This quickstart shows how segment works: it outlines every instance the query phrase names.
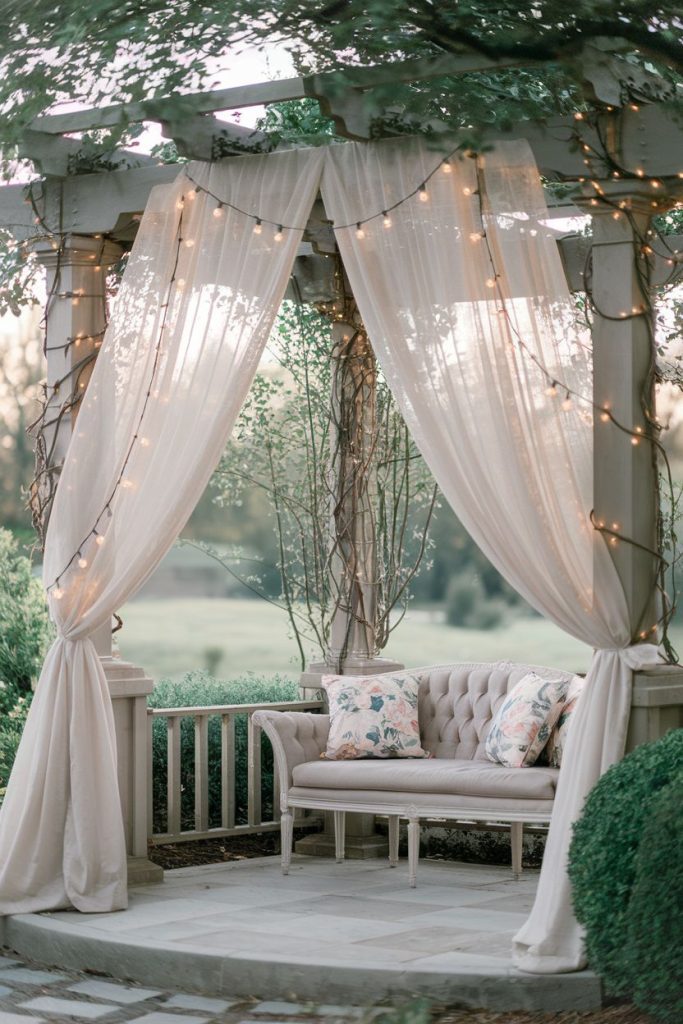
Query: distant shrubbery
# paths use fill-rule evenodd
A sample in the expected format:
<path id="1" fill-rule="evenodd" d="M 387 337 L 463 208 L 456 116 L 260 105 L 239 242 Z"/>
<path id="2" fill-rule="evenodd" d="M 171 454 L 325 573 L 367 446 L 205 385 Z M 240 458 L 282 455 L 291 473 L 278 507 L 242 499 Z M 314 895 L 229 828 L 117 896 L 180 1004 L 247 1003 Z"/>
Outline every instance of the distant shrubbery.
<path id="1" fill-rule="evenodd" d="M 20 553 L 19 544 L 10 531 L 0 528 L 0 791 L 6 787 L 19 743 L 32 697 L 32 688 L 38 678 L 45 653 L 54 634 L 49 619 L 43 588 L 39 580 L 33 577 L 30 560 Z"/>
<path id="2" fill-rule="evenodd" d="M 158 683 L 149 699 L 150 707 L 180 707 L 289 701 L 300 699 L 298 684 L 279 676 L 267 678 L 248 676 L 227 682 L 214 679 L 203 670 L 187 673 L 181 681 L 163 680 Z M 167 734 L 166 719 L 156 718 L 153 729 L 153 780 L 154 832 L 166 831 L 167 797 Z M 188 829 L 194 828 L 194 727 L 192 718 L 185 718 L 181 725 L 181 828 Z M 209 719 L 209 815 L 211 828 L 221 825 L 221 718 L 217 716 Z M 246 822 L 247 813 L 247 715 L 241 715 L 235 720 L 236 810 L 236 823 Z M 272 815 L 273 773 L 272 753 L 268 740 L 263 736 L 262 787 L 264 819 Z"/>
<path id="3" fill-rule="evenodd" d="M 502 624 L 507 606 L 502 597 L 488 597 L 480 579 L 476 576 L 457 576 L 452 581 L 448 589 L 446 608 L 446 620 L 449 625 L 456 627 L 483 630 L 495 629 Z"/>
<path id="4" fill-rule="evenodd" d="M 602 976 L 608 994 L 630 996 L 639 1007 L 667 1024 L 678 1024 L 683 1018 L 683 954 L 680 939 L 680 925 L 683 906 L 683 729 L 672 731 L 654 743 L 642 745 L 603 775 L 588 797 L 581 819 L 576 824 L 568 862 L 576 916 L 586 929 L 586 947 L 591 968 Z"/>

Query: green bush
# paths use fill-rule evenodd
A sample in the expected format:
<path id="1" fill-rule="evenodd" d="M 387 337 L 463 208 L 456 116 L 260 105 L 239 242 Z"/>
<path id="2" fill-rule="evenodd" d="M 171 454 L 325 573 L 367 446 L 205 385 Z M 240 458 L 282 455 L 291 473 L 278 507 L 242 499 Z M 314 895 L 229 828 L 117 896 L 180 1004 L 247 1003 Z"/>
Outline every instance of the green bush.
<path id="1" fill-rule="evenodd" d="M 204 671 L 193 671 L 179 681 L 163 680 L 158 683 L 149 699 L 149 706 L 158 708 L 277 702 L 300 699 L 297 683 L 281 677 L 261 678 L 250 676 L 226 682 L 213 679 Z M 167 720 L 159 716 L 153 723 L 153 832 L 164 832 L 167 827 Z M 183 718 L 181 724 L 181 829 L 194 829 L 194 727 L 192 718 Z M 221 825 L 221 718 L 210 717 L 208 731 L 209 759 L 209 819 L 211 828 Z M 235 721 L 235 765 L 236 823 L 244 823 L 247 819 L 247 715 L 238 715 Z M 273 759 L 269 742 L 264 735 L 262 747 L 262 802 L 264 818 L 271 817 L 273 806 Z"/>
<path id="2" fill-rule="evenodd" d="M 0 720 L 0 793 L 6 788 L 14 762 L 31 701 L 31 695 L 19 696 L 14 706 L 2 713 Z"/>
<path id="3" fill-rule="evenodd" d="M 683 794 L 683 771 L 675 780 L 661 790 L 654 800 L 643 831 L 635 862 L 635 881 L 630 900 L 624 960 L 628 967 L 630 984 L 635 1004 L 666 1024 L 679 1024 L 683 1019 L 683 946 L 681 942 L 681 920 L 683 916 L 683 816 L 681 809 Z"/>
<path id="4" fill-rule="evenodd" d="M 483 630 L 494 629 L 502 623 L 506 609 L 505 602 L 501 599 L 487 597 L 482 581 L 477 577 L 460 577 L 454 579 L 448 589 L 446 608 L 446 622 L 453 627 Z"/>
<path id="5" fill-rule="evenodd" d="M 655 809 L 658 796 L 667 786 L 683 784 L 683 730 L 675 730 L 654 743 L 642 745 L 605 773 L 588 796 L 581 818 L 575 825 L 569 856 L 569 873 L 577 919 L 585 926 L 587 954 L 592 969 L 602 976 L 607 992 L 616 995 L 631 995 L 633 982 L 632 904 L 640 844 Z M 681 868 L 672 862 L 661 882 L 664 887 L 672 885 L 672 874 Z M 671 908 L 660 903 L 660 913 L 672 913 Z M 648 928 L 641 938 L 644 943 L 651 940 Z M 659 841 L 656 834 L 649 839 L 655 846 Z M 650 907 L 651 913 L 656 914 L 658 907 Z"/>
<path id="6" fill-rule="evenodd" d="M 10 531 L 0 528 L 0 685 L 0 716 L 4 717 L 15 705 L 19 696 L 30 694 L 32 686 L 38 678 L 45 653 L 54 632 L 49 620 L 43 588 L 39 580 L 33 577 L 29 559 L 20 554 L 18 543 Z"/>

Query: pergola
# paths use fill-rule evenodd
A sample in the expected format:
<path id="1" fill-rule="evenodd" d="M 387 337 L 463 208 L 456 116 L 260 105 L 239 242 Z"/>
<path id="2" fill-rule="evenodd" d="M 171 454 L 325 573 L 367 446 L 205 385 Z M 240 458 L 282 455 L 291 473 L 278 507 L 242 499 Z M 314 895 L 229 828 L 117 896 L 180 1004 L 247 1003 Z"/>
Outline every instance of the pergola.
<path id="1" fill-rule="evenodd" d="M 258 84 L 190 96 L 39 117 L 23 135 L 22 155 L 33 160 L 46 177 L 27 204 L 25 186 L 13 185 L 0 189 L 0 225 L 31 246 L 47 274 L 47 419 L 44 434 L 44 487 L 56 478 L 78 410 L 78 395 L 85 393 L 107 319 L 103 298 L 108 269 L 130 245 L 152 187 L 173 181 L 179 168 L 122 151 L 120 169 L 74 175 L 68 169 L 80 143 L 69 135 L 129 122 L 156 121 L 185 157 L 203 160 L 269 150 L 267 137 L 213 117 L 214 112 L 312 97 L 334 121 L 338 135 L 358 141 L 370 139 L 380 108 L 372 93 L 376 86 L 508 66 L 479 57 L 464 56 L 403 63 Z M 652 365 L 652 311 L 643 294 L 643 279 L 650 287 L 674 279 L 683 264 L 683 238 L 668 236 L 668 248 L 645 242 L 652 218 L 673 206 L 683 195 L 683 133 L 665 93 L 657 100 L 650 81 L 632 79 L 631 94 L 648 93 L 653 102 L 622 102 L 622 85 L 607 53 L 588 49 L 584 55 L 585 87 L 597 114 L 517 123 L 506 132 L 482 132 L 484 147 L 508 139 L 527 139 L 543 177 L 576 185 L 576 205 L 552 203 L 552 216 L 565 217 L 580 211 L 592 217 L 592 238 L 571 234 L 557 240 L 571 290 L 584 291 L 588 277 L 595 306 L 592 327 L 595 402 L 624 424 L 640 422 L 644 392 L 654 396 Z M 616 431 L 605 431 L 596 415 L 594 431 L 594 516 L 597 526 L 632 542 L 615 545 L 611 554 L 626 596 L 633 629 L 642 640 L 652 639 L 652 623 L 658 618 L 652 581 L 657 570 L 658 514 L 656 468 L 648 425 L 641 443 L 630 444 Z M 119 776 L 133 878 L 152 877 L 153 869 L 147 860 L 149 781 L 146 697 L 153 687 L 142 669 L 111 658 L 111 629 L 101 628 L 95 638 L 114 702 L 118 736 Z M 629 739 L 631 747 L 683 722 L 683 669 L 664 666 L 636 675 Z M 300 250 L 298 275 L 311 302 L 335 299 L 332 266 L 336 245 L 321 204 L 315 206 Z M 393 665 L 375 660 L 361 629 L 354 629 L 349 667 L 378 671 Z M 302 687 L 316 688 L 316 666 L 302 679 Z M 367 562 L 373 553 L 364 549 L 359 560 Z M 347 633 L 348 621 L 336 626 Z"/>

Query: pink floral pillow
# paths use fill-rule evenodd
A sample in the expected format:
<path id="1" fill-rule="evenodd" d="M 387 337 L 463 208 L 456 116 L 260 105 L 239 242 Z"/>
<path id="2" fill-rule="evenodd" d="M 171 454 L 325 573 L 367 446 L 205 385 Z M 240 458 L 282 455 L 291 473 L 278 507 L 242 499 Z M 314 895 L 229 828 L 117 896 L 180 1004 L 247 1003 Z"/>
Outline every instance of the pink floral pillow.
<path id="1" fill-rule="evenodd" d="M 556 724 L 552 730 L 544 752 L 544 759 L 550 766 L 560 768 L 572 717 L 585 684 L 585 678 L 575 675 L 569 684 L 565 703 Z"/>
<path id="2" fill-rule="evenodd" d="M 543 679 L 534 672 L 530 672 L 517 682 L 500 705 L 493 718 L 485 746 L 486 754 L 489 759 L 509 767 L 523 767 L 533 765 L 546 744 L 565 704 L 568 687 L 567 679 L 555 680 Z"/>
<path id="3" fill-rule="evenodd" d="M 419 676 L 392 676 L 388 674 L 371 677 L 323 676 L 321 682 L 328 695 L 330 727 L 325 758 L 334 760 L 368 758 L 412 757 L 417 758 L 428 756 L 421 746 L 417 708 Z"/>

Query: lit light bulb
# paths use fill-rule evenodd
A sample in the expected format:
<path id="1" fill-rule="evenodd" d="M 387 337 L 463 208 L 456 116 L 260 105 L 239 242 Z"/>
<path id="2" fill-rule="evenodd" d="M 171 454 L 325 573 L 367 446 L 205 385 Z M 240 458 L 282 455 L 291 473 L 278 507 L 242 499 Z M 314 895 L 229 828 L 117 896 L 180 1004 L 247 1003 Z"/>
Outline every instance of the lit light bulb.
<path id="1" fill-rule="evenodd" d="M 617 531 L 620 529 L 620 524 L 617 522 L 613 522 L 611 525 L 612 530 Z"/>
<path id="2" fill-rule="evenodd" d="M 612 213 L 612 215 L 613 219 L 617 220 L 621 219 L 622 215 L 620 211 L 616 210 Z"/>
<path id="3" fill-rule="evenodd" d="M 469 234 L 470 241 L 475 242 L 477 242 L 481 240 L 483 236 L 480 232 L 473 232 Z"/>
<path id="4" fill-rule="evenodd" d="M 546 388 L 545 394 L 550 397 L 555 397 L 557 394 L 557 388 L 554 382 Z"/>
<path id="5" fill-rule="evenodd" d="M 222 204 L 218 203 L 220 204 L 213 210 L 213 217 L 217 219 L 221 218 L 223 215 L 223 209 Z"/>
<path id="6" fill-rule="evenodd" d="M 565 411 L 570 411 L 573 407 L 573 403 L 571 397 L 567 396 L 563 401 L 561 407 Z"/>
<path id="7" fill-rule="evenodd" d="M 176 208 L 179 210 L 183 210 L 184 206 L 184 202 L 182 198 L 176 202 Z"/>
<path id="8" fill-rule="evenodd" d="M 57 586 L 57 587 L 53 589 L 52 594 L 53 592 L 53 597 L 57 600 L 61 600 L 64 595 L 64 591 L 61 587 Z"/>
<path id="9" fill-rule="evenodd" d="M 584 115 L 580 112 L 576 112 L 574 115 L 574 119 L 578 121 L 580 121 L 584 119 Z"/>
<path id="10" fill-rule="evenodd" d="M 82 569 L 83 569 L 87 568 L 88 564 L 89 564 L 86 558 L 80 557 L 78 560 L 78 566 Z"/>
<path id="11" fill-rule="evenodd" d="M 485 283 L 488 288 L 494 288 L 496 284 L 496 282 L 494 278 L 487 278 Z"/>
<path id="12" fill-rule="evenodd" d="M 274 242 L 281 242 L 284 237 L 283 230 L 283 226 L 279 225 L 274 235 Z"/>
<path id="13" fill-rule="evenodd" d="M 610 421 L 611 417 L 609 412 L 605 411 L 603 411 L 600 415 L 600 420 L 605 423 Z"/>
<path id="14" fill-rule="evenodd" d="M 195 243 L 195 239 L 186 239 L 184 245 L 185 243 L 186 248 L 190 248 L 194 247 Z"/>
<path id="15" fill-rule="evenodd" d="M 392 220 L 389 214 L 385 211 L 383 211 L 383 226 L 388 229 L 392 226 Z"/>
<path id="16" fill-rule="evenodd" d="M 615 537 L 609 537 L 609 542 L 611 546 L 616 546 L 619 540 Z"/>
<path id="17" fill-rule="evenodd" d="M 182 290 L 185 286 L 186 282 L 184 278 L 180 278 L 176 280 L 176 285 L 177 289 Z"/>
<path id="18" fill-rule="evenodd" d="M 360 221 L 359 223 L 358 221 L 356 229 L 356 237 L 359 239 L 363 239 L 365 236 L 365 232 Z"/>
<path id="19" fill-rule="evenodd" d="M 186 198 L 191 201 L 192 201 L 196 199 L 197 193 L 195 189 L 192 189 L 186 193 Z"/>
<path id="20" fill-rule="evenodd" d="M 133 486 L 133 482 L 129 479 L 126 478 L 122 479 L 121 484 L 122 488 L 127 489 L 131 489 Z"/>
<path id="21" fill-rule="evenodd" d="M 635 436 L 634 435 L 631 439 L 631 444 L 634 446 L 638 446 L 640 443 L 640 438 Z"/>
<path id="22" fill-rule="evenodd" d="M 147 437 L 144 437 L 140 438 L 140 443 L 141 447 L 149 447 L 151 442 L 150 441 Z"/>
<path id="23" fill-rule="evenodd" d="M 425 202 L 429 201 L 429 195 L 425 184 L 423 183 L 419 188 L 418 193 L 420 201 Z"/>
<path id="24" fill-rule="evenodd" d="M 468 196 L 472 195 L 472 190 L 469 186 L 465 186 L 462 190 L 464 195 Z"/>
<path id="25" fill-rule="evenodd" d="M 444 173 L 449 174 L 453 171 L 449 160 L 445 159 L 442 164 L 442 168 Z"/>
<path id="26" fill-rule="evenodd" d="M 261 219 L 257 218 L 253 228 L 253 233 L 259 236 L 262 232 L 262 223 Z"/>
<path id="27" fill-rule="evenodd" d="M 104 543 L 105 539 L 103 535 L 99 534 L 96 537 L 95 541 L 98 546 L 102 546 Z"/>
<path id="28" fill-rule="evenodd" d="M 645 172 L 643 168 L 637 168 L 635 173 L 638 177 L 642 178 L 645 176 Z"/>

